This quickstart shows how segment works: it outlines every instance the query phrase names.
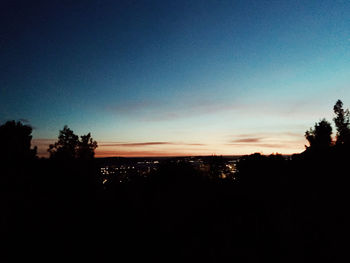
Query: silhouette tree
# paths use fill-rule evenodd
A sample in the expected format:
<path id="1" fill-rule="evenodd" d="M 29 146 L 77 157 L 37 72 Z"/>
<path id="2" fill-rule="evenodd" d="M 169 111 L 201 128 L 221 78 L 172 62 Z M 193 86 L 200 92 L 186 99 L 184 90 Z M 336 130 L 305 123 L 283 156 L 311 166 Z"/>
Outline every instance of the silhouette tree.
<path id="1" fill-rule="evenodd" d="M 84 135 L 80 136 L 80 140 L 78 144 L 77 157 L 80 159 L 88 160 L 94 158 L 94 151 L 97 147 L 97 142 L 93 140 L 90 133 L 86 134 L 88 135 Z"/>
<path id="2" fill-rule="evenodd" d="M 28 126 L 29 125 L 24 125 L 20 122 L 11 121 L 7 121 L 6 123 L 0 126 L 0 159 L 4 161 L 33 159 L 36 155 L 37 151 L 37 147 L 31 148 L 31 141 L 32 137 L 31 135 L 32 131 L 32 127 Z"/>
<path id="3" fill-rule="evenodd" d="M 79 141 L 79 136 L 77 135 L 66 125 L 59 133 L 58 141 L 54 144 L 50 145 L 48 150 L 50 154 L 50 158 L 57 159 L 66 160 L 70 160 L 78 158 L 81 159 L 92 159 L 94 156 L 94 151 L 97 147 L 97 142 L 92 139 L 90 132 L 86 135 L 81 136 L 81 138 Z"/>
<path id="4" fill-rule="evenodd" d="M 332 129 L 331 125 L 327 120 L 323 119 L 319 122 L 315 124 L 314 128 L 310 128 L 309 130 L 305 132 L 305 137 L 308 141 L 310 145 L 307 149 L 316 150 L 323 150 L 327 149 L 331 146 L 332 142 L 332 136 L 331 138 L 332 133 Z"/>
<path id="5" fill-rule="evenodd" d="M 73 159 L 76 157 L 76 153 L 79 141 L 79 137 L 76 135 L 74 133 L 71 129 L 70 130 L 66 124 L 63 129 L 59 131 L 58 141 L 53 144 L 50 145 L 48 150 L 50 154 L 50 158 L 59 159 L 67 159 L 65 160 Z"/>
<path id="6" fill-rule="evenodd" d="M 337 145 L 341 145 L 350 142 L 350 113 L 348 109 L 344 110 L 343 107 L 343 102 L 339 99 L 334 106 L 333 110 L 336 116 L 334 119 L 333 119 L 337 130 L 336 139 L 337 137 L 336 143 Z"/>

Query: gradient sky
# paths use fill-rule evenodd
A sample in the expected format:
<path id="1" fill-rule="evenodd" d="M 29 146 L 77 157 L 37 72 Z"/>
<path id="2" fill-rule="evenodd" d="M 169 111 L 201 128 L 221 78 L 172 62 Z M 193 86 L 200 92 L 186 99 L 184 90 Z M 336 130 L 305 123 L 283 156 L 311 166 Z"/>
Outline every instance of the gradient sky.
<path id="1" fill-rule="evenodd" d="M 33 126 L 33 143 L 39 146 L 39 154 L 45 156 L 47 145 L 58 137 L 58 132 L 66 124 L 78 135 L 90 132 L 98 142 L 97 156 L 110 156 L 240 154 L 259 152 L 266 154 L 276 152 L 288 154 L 303 151 L 305 143 L 304 131 L 325 116 L 331 122 L 333 106 L 337 99 L 342 99 L 346 108 L 350 106 L 350 0 L 271 1 L 130 1 L 1 1 L 0 16 L 0 123 L 14 119 L 23 121 Z"/>

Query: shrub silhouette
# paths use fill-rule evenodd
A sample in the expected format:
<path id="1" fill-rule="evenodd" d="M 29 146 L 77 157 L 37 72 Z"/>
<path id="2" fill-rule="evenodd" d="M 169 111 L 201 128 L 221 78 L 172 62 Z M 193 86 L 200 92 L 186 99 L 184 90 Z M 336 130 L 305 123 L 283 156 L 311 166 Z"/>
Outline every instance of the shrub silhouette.
<path id="1" fill-rule="evenodd" d="M 25 125 L 20 122 L 16 122 L 14 121 L 8 121 L 4 124 L 0 126 L 0 159 L 5 162 L 7 161 L 20 160 L 27 160 L 32 159 L 36 156 L 37 150 L 35 146 L 32 150 L 31 146 L 32 132 L 32 127 Z"/>

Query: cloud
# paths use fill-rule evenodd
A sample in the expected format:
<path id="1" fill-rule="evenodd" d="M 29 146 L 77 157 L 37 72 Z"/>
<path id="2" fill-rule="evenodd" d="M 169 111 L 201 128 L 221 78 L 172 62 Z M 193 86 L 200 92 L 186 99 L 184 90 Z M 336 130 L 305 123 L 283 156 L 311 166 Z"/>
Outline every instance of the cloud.
<path id="1" fill-rule="evenodd" d="M 269 122 L 277 118 L 282 118 L 285 120 L 293 120 L 297 119 L 299 123 L 322 117 L 322 109 L 317 103 L 301 98 L 287 98 L 276 101 L 274 98 L 243 98 L 239 100 L 238 98 L 229 99 L 223 96 L 219 97 L 214 95 L 200 98 L 194 95 L 190 96 L 170 97 L 163 99 L 150 98 L 142 100 L 123 101 L 116 105 L 110 105 L 106 108 L 109 113 L 121 116 L 133 118 L 139 121 L 150 122 L 158 122 L 171 121 L 208 115 L 219 115 L 228 113 L 240 119 L 249 119 L 253 120 L 263 118 L 268 118 Z"/>
<path id="2" fill-rule="evenodd" d="M 156 100 L 149 100 L 135 101 L 123 102 L 122 104 L 114 106 L 108 106 L 107 111 L 112 113 L 119 114 L 126 116 L 136 117 L 138 119 L 144 121 L 167 121 L 209 114 L 214 114 L 218 112 L 234 110 L 240 108 L 239 104 L 231 102 L 216 101 L 212 99 L 202 99 L 180 98 L 177 100 L 164 100 L 160 101 Z"/>
<path id="3" fill-rule="evenodd" d="M 254 133 L 234 134 L 228 135 L 228 137 L 233 138 L 252 139 L 260 139 L 260 140 L 272 138 L 295 138 L 293 139 L 299 138 L 303 138 L 304 133 L 293 132 L 277 131 L 275 132 L 264 132 Z M 241 139 L 236 139 L 239 140 Z"/>
<path id="4" fill-rule="evenodd" d="M 245 147 L 249 147 L 253 146 L 259 149 L 262 148 L 295 148 L 295 144 L 291 144 L 285 143 L 287 144 L 279 143 L 258 143 L 253 145 L 251 144 L 232 143 L 231 143 L 226 145 L 234 146 Z"/>
<path id="5" fill-rule="evenodd" d="M 196 101 L 184 103 L 175 109 L 167 109 L 159 111 L 159 110 L 155 111 L 150 115 L 145 117 L 143 120 L 146 121 L 168 121 L 180 119 L 185 118 L 196 117 L 206 115 L 210 115 L 222 112 L 233 111 L 239 109 L 238 105 L 223 103 L 211 101 L 204 100 L 202 101 Z"/>
<path id="6" fill-rule="evenodd" d="M 172 142 L 134 142 L 130 143 L 118 142 L 100 142 L 98 145 L 102 147 L 139 147 L 148 146 L 167 145 L 181 145 L 200 146 L 205 146 L 205 144 L 197 143 L 190 143 Z"/>
<path id="7" fill-rule="evenodd" d="M 134 147 L 145 146 L 162 145 L 170 145 L 174 143 L 168 142 L 145 142 L 127 143 L 122 143 L 116 142 L 114 143 L 100 143 L 99 146 L 108 147 Z"/>
<path id="8" fill-rule="evenodd" d="M 202 146 L 207 146 L 207 144 L 197 143 L 175 142 L 154 141 L 148 142 L 114 142 L 98 141 L 98 147 L 96 151 L 97 156 L 162 156 L 177 156 L 184 155 L 184 151 L 183 146 L 195 146 L 195 150 L 199 149 L 203 150 Z M 38 146 L 38 155 L 41 157 L 48 157 L 49 155 L 47 151 L 49 145 L 54 143 L 58 139 L 38 138 L 32 140 L 32 146 Z M 168 146 L 172 148 L 168 150 L 163 148 L 158 150 L 153 150 L 155 148 L 147 148 L 152 150 L 146 150 L 147 147 L 151 147 L 154 146 Z M 137 150 L 130 150 L 130 148 L 137 148 Z M 181 146 L 181 149 L 177 149 L 176 146 Z M 188 150 L 192 150 L 187 148 L 186 148 Z"/>
<path id="9" fill-rule="evenodd" d="M 194 154 L 189 154 L 185 152 L 181 151 L 136 151 L 124 150 L 120 151 L 106 150 L 98 150 L 97 148 L 96 153 L 96 157 L 108 157 L 112 156 L 131 157 L 164 157 L 169 156 L 167 157 L 180 156 L 189 156 Z"/>
<path id="10" fill-rule="evenodd" d="M 252 137 L 254 138 L 248 138 L 233 140 L 232 143 L 256 143 L 261 141 L 261 138 L 256 138 Z"/>
<path id="11" fill-rule="evenodd" d="M 225 145 L 241 147 L 244 148 L 249 148 L 253 147 L 259 150 L 262 148 L 288 149 L 292 149 L 297 147 L 299 145 L 303 146 L 305 143 L 305 139 L 302 134 L 291 132 L 264 132 L 260 133 L 254 133 L 240 134 L 232 136 L 231 134 L 230 138 L 234 137 L 235 139 L 228 140 L 228 143 Z"/>
<path id="12" fill-rule="evenodd" d="M 304 134 L 293 132 L 284 132 L 280 134 L 283 135 L 291 137 L 299 138 L 304 136 Z"/>

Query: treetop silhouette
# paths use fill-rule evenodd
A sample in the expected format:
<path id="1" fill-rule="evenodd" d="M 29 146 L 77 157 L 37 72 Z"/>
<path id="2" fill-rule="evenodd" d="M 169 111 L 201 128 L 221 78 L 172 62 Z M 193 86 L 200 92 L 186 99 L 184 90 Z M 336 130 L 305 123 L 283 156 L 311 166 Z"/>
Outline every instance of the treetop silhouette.
<path id="1" fill-rule="evenodd" d="M 59 131 L 58 141 L 50 145 L 48 151 L 50 154 L 50 158 L 55 159 L 68 160 L 77 159 L 81 159 L 86 160 L 94 158 L 94 151 L 97 147 L 97 142 L 92 139 L 90 132 L 86 135 L 79 136 L 74 133 L 66 124 L 63 129 Z"/>
<path id="2" fill-rule="evenodd" d="M 97 147 L 97 142 L 93 140 L 92 136 L 91 138 L 91 133 L 86 134 L 88 135 L 84 135 L 80 136 L 80 140 L 78 143 L 77 157 L 80 159 L 90 159 L 94 158 L 94 151 Z"/>
<path id="3" fill-rule="evenodd" d="M 37 147 L 31 148 L 32 132 L 32 126 L 22 124 L 19 120 L 18 122 L 14 121 L 8 121 L 4 124 L 0 126 L 0 159 L 4 161 L 32 159 L 36 157 Z"/>
<path id="4" fill-rule="evenodd" d="M 350 113 L 349 109 L 343 109 L 343 102 L 338 99 L 333 108 L 335 116 L 333 119 L 336 129 L 336 139 L 333 143 L 332 136 L 332 127 L 330 123 L 325 119 L 323 119 L 317 123 L 314 124 L 316 125 L 305 132 L 305 138 L 309 141 L 309 146 L 306 146 L 306 150 L 314 152 L 321 151 L 328 149 L 333 146 L 337 147 L 342 146 L 350 146 Z"/>
<path id="5" fill-rule="evenodd" d="M 350 113 L 348 109 L 344 110 L 343 107 L 343 102 L 339 99 L 334 106 L 333 110 L 336 116 L 333 120 L 335 124 L 337 132 L 336 135 L 337 141 L 336 139 L 336 144 L 339 145 L 345 144 L 350 142 Z"/>
<path id="6" fill-rule="evenodd" d="M 324 150 L 329 148 L 332 144 L 332 129 L 331 125 L 326 119 L 322 119 L 322 120 L 315 124 L 314 128 L 310 128 L 309 130 L 305 132 L 305 137 L 308 141 L 310 145 L 307 149 L 316 150 Z"/>

